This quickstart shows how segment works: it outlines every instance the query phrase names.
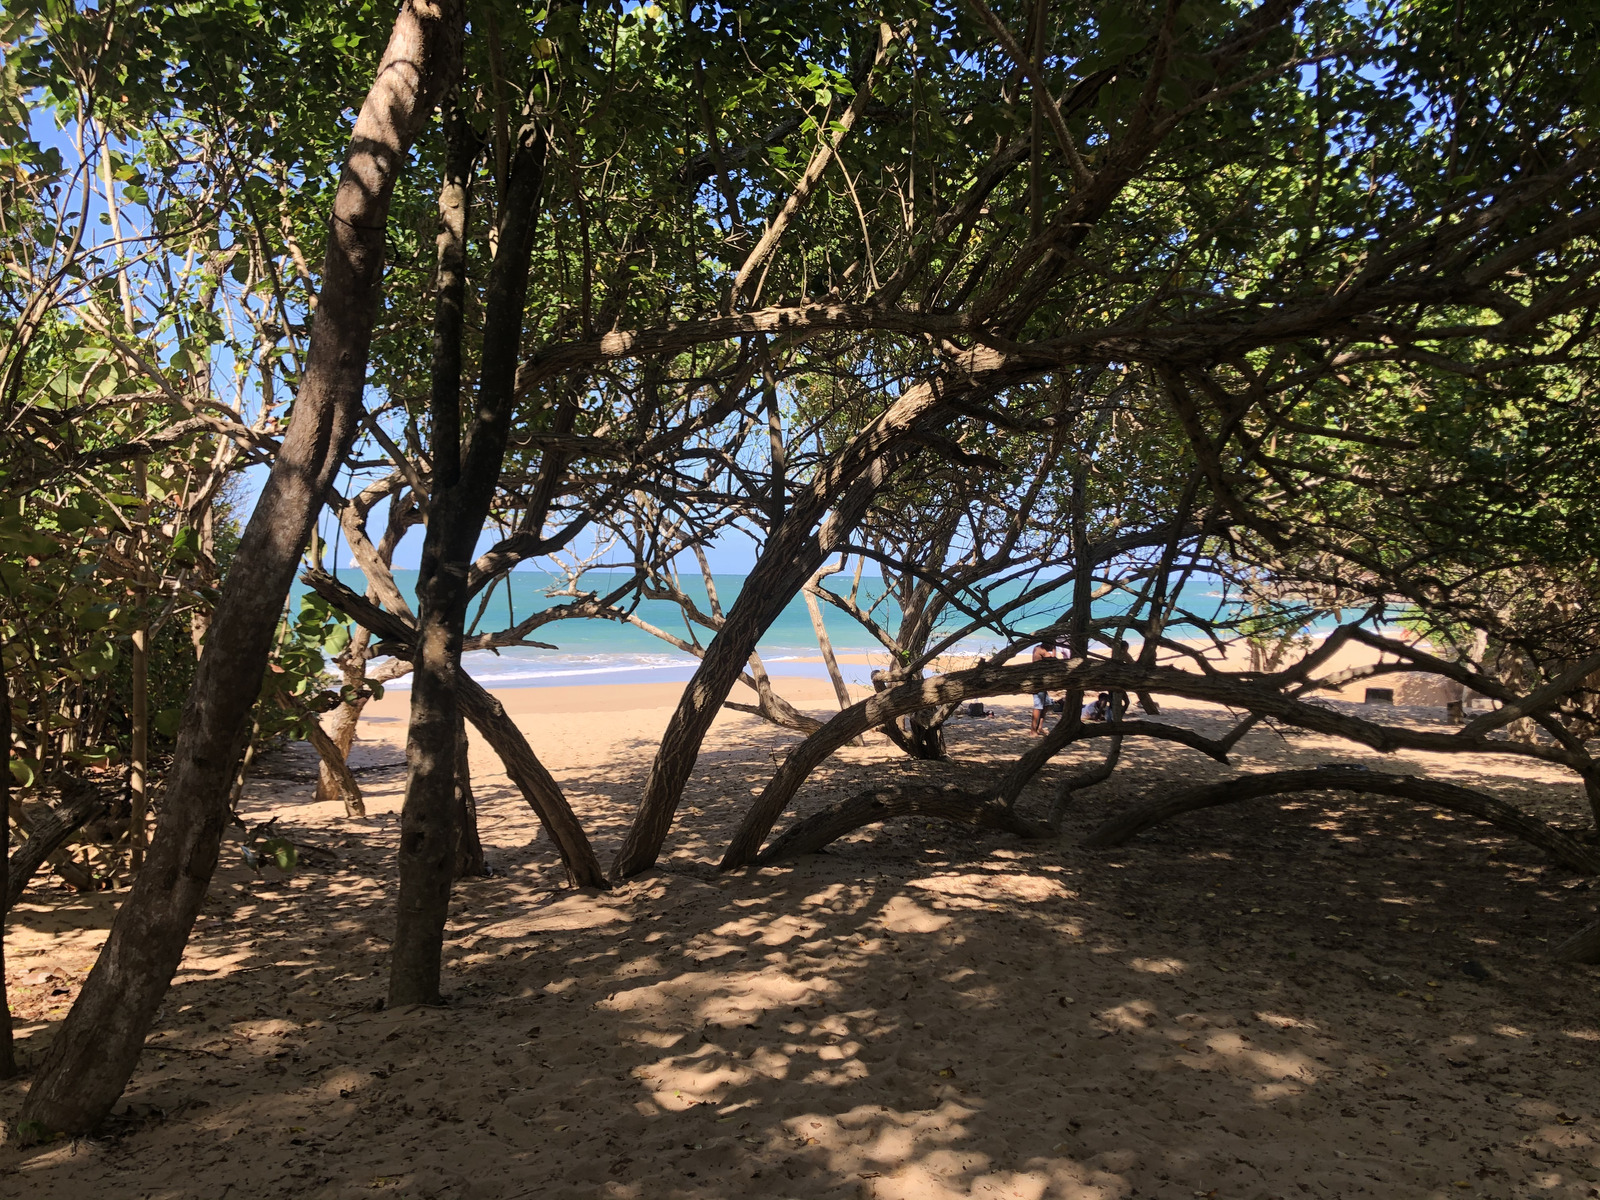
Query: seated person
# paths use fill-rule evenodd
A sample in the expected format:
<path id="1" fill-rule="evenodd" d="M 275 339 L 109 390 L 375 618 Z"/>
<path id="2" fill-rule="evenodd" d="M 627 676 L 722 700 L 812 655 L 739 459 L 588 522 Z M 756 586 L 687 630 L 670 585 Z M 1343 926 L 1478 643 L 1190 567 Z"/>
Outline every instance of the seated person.
<path id="1" fill-rule="evenodd" d="M 1101 693 L 1092 703 L 1084 705 L 1082 712 L 1082 717 L 1084 721 L 1101 722 L 1109 720 L 1112 714 L 1112 698 L 1111 693 Z"/>

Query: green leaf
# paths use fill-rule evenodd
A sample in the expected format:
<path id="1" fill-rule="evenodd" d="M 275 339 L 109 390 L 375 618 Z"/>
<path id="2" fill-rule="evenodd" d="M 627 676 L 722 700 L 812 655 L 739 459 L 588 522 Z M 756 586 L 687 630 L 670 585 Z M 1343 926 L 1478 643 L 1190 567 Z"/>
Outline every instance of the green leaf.
<path id="1" fill-rule="evenodd" d="M 292 843 L 286 839 L 280 837 L 268 839 L 261 844 L 261 851 L 272 859 L 279 868 L 286 873 L 291 872 L 297 865 L 297 852 Z"/>
<path id="2" fill-rule="evenodd" d="M 25 788 L 33 785 L 36 777 L 34 768 L 35 764 L 31 760 L 20 758 L 10 758 L 9 763 L 10 772 L 17 785 Z"/>
<path id="3" fill-rule="evenodd" d="M 199 562 L 200 536 L 196 529 L 186 526 L 178 530 L 173 540 L 170 561 L 174 565 L 187 567 Z"/>

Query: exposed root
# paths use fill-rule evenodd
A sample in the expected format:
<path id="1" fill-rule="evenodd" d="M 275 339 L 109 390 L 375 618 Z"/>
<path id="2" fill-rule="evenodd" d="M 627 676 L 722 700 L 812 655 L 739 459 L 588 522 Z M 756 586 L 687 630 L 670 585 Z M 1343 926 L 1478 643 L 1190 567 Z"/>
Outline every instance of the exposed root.
<path id="1" fill-rule="evenodd" d="M 1557 828 L 1493 796 L 1453 784 L 1402 775 L 1393 775 L 1352 767 L 1329 767 L 1252 775 L 1190 789 L 1139 807 L 1105 823 L 1084 842 L 1090 849 L 1117 846 L 1158 824 L 1185 813 L 1238 801 L 1288 793 L 1335 790 L 1391 795 L 1474 816 L 1539 848 L 1564 867 L 1585 874 L 1600 874 L 1600 850 L 1585 846 Z"/>
<path id="2" fill-rule="evenodd" d="M 932 817 L 970 828 L 1002 830 L 1028 839 L 1048 836 L 1049 830 L 1023 818 L 997 798 L 950 785 L 945 787 L 923 786 L 896 786 L 867 790 L 792 824 L 755 858 L 759 865 L 818 851 L 844 835 L 862 827 L 905 816 Z"/>

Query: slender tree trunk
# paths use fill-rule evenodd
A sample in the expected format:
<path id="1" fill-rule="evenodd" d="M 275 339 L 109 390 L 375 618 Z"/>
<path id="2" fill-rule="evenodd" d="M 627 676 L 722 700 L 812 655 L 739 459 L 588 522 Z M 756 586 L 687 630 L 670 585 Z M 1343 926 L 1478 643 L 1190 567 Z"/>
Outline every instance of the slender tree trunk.
<path id="1" fill-rule="evenodd" d="M 9 898 L 10 808 L 11 774 L 9 765 L 12 739 L 12 721 L 8 679 L 0 668 L 0 744 L 4 751 L 4 763 L 0 765 L 0 903 Z M 0 1079 L 12 1078 L 16 1073 L 12 1023 L 5 978 L 5 926 L 9 913 L 9 902 L 0 907 Z M 3 661 L 4 642 L 0 640 L 0 661 Z"/>
<path id="2" fill-rule="evenodd" d="M 319 795 L 321 778 L 325 774 L 332 777 L 335 797 L 343 803 L 346 817 L 364 818 L 366 813 L 360 787 L 348 765 L 346 755 L 322 727 L 319 716 L 285 697 L 285 707 L 302 717 L 307 731 L 307 739 L 319 755 Z"/>
<path id="3" fill-rule="evenodd" d="M 840 710 L 848 708 L 852 702 L 827 631 L 817 598 L 813 592 L 806 590 L 804 596 L 816 638 L 836 695 Z"/>
<path id="4" fill-rule="evenodd" d="M 129 816 L 130 866 L 135 874 L 143 864 L 147 833 L 148 798 L 147 794 L 149 717 L 148 708 L 148 629 L 142 624 L 131 633 L 132 651 L 130 659 L 132 702 L 131 707 L 131 743 L 129 761 L 130 812 Z"/>
<path id="5" fill-rule="evenodd" d="M 372 632 L 364 627 L 358 627 L 355 635 L 340 660 L 343 684 L 357 691 L 352 699 L 341 703 L 335 710 L 329 737 L 336 752 L 339 763 L 346 764 L 356 737 L 360 718 L 368 701 L 367 695 L 359 690 L 366 681 L 367 648 Z M 317 803 L 340 801 L 346 804 L 347 816 L 366 816 L 357 790 L 356 799 L 362 811 L 352 813 L 348 795 L 343 794 L 335 768 L 325 760 L 320 764 L 315 799 Z"/>
<path id="6" fill-rule="evenodd" d="M 286 436 L 244 532 L 217 606 L 185 709 L 160 819 L 143 868 L 114 920 L 107 942 L 27 1095 L 20 1118 L 47 1132 L 87 1133 L 100 1123 L 124 1089 L 181 956 L 216 863 L 228 810 L 224 801 L 294 572 L 326 493 L 359 429 L 371 333 L 378 305 L 389 201 L 413 140 L 426 124 L 445 84 L 458 75 L 463 19 L 459 0 L 406 0 L 355 126 L 331 216 L 321 290 L 302 379 Z"/>
<path id="7" fill-rule="evenodd" d="M 132 631 L 130 663 L 131 719 L 129 769 L 130 814 L 129 819 L 130 871 L 136 874 L 143 862 L 146 840 L 149 712 L 148 705 L 149 630 L 147 619 L 141 610 L 137 627 Z M 144 500 L 147 489 L 145 463 L 142 458 L 135 461 L 135 485 L 138 495 Z M 141 589 L 137 601 L 142 611 L 144 597 Z"/>
<path id="8" fill-rule="evenodd" d="M 441 198 L 440 305 L 436 320 L 432 405 L 436 435 L 434 477 L 418 579 L 419 610 L 407 752 L 408 778 L 398 855 L 400 883 L 389 990 L 390 1005 L 439 1004 L 443 940 L 460 834 L 456 786 L 459 657 L 468 600 L 468 566 L 499 480 L 515 402 L 515 377 L 520 354 L 525 298 L 547 143 L 544 129 L 528 126 L 516 151 L 501 211 L 498 244 L 485 291 L 485 314 L 477 408 L 469 439 L 460 438 L 460 340 L 464 261 L 454 266 L 455 215 Z M 464 179 L 471 163 L 456 153 L 467 132 L 453 121 L 447 171 Z M 462 191 L 460 212 L 463 222 L 468 194 Z"/>
<path id="9" fill-rule="evenodd" d="M 832 645 L 815 592 L 806 589 L 804 596 L 821 654 L 829 674 L 840 710 L 848 708 L 852 702 Z M 852 745 L 865 745 L 864 740 L 858 738 Z"/>
<path id="10" fill-rule="evenodd" d="M 490 874 L 479 835 L 475 798 L 472 790 L 468 739 L 464 720 L 458 724 L 456 769 L 456 791 L 458 820 L 460 831 L 455 862 L 455 878 L 481 877 Z"/>

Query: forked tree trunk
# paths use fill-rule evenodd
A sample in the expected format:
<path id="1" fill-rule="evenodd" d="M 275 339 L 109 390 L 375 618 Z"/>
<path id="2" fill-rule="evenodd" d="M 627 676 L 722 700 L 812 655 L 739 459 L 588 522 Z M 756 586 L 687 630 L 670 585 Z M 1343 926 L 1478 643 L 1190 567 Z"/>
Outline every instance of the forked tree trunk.
<path id="1" fill-rule="evenodd" d="M 400 885 L 389 982 L 389 1004 L 440 1004 L 443 939 L 460 833 L 456 792 L 457 679 L 468 595 L 468 568 L 497 486 L 509 437 L 535 223 L 542 189 L 547 142 L 543 126 L 525 133 L 514 155 L 499 222 L 499 238 L 485 291 L 485 313 L 476 412 L 469 438 L 460 438 L 461 320 L 465 259 L 457 257 L 469 194 L 463 185 L 472 160 L 457 157 L 469 132 L 453 118 L 445 188 L 441 200 L 440 305 L 436 322 L 432 406 L 435 429 L 434 476 L 418 578 L 418 619 L 407 751 L 408 775 L 398 854 Z M 445 207 L 458 179 L 462 180 L 459 209 Z"/>
<path id="2" fill-rule="evenodd" d="M 106 943 L 27 1095 L 19 1118 L 37 1132 L 88 1133 L 103 1120 L 126 1085 L 178 963 L 215 867 L 227 812 L 228 787 L 295 569 L 326 494 L 359 428 L 370 341 L 380 293 L 386 225 L 392 191 L 413 140 L 426 124 L 446 83 L 458 76 L 463 22 L 460 0 L 406 0 L 355 126 L 331 216 L 321 289 L 302 378 L 289 427 L 241 540 L 218 603 L 185 708 L 161 814 L 144 866 L 116 916 Z"/>
<path id="3" fill-rule="evenodd" d="M 638 809 L 612 870 L 613 879 L 625 879 L 653 866 L 670 828 L 677 806 L 708 729 L 764 633 L 832 548 L 809 533 L 816 517 L 815 509 L 795 507 L 763 552 L 689 682 L 661 740 Z M 839 522 L 841 534 L 858 521 L 875 487 L 863 497 L 850 518 Z"/>

